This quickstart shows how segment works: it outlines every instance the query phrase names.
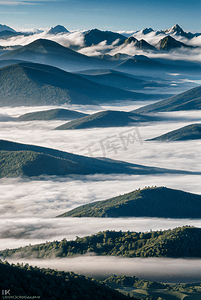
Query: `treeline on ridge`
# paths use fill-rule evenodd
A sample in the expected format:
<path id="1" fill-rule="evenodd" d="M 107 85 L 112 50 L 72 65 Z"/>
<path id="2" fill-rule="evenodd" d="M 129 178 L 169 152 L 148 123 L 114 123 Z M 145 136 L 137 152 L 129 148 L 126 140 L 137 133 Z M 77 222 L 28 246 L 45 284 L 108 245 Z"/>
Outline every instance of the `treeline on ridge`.
<path id="1" fill-rule="evenodd" d="M 86 236 L 82 238 L 77 237 L 76 240 L 67 241 L 65 238 L 61 241 L 46 242 L 46 243 L 35 245 L 31 245 L 14 249 L 6 249 L 0 252 L 0 256 L 3 256 L 4 258 L 13 256 L 21 258 L 27 257 L 38 258 L 65 257 L 70 257 L 90 253 L 94 253 L 97 255 L 105 255 L 129 257 L 170 257 L 174 258 L 183 257 L 194 257 L 201 258 L 201 228 L 198 228 L 187 226 L 161 231 L 140 232 L 104 231 L 90 236 Z"/>

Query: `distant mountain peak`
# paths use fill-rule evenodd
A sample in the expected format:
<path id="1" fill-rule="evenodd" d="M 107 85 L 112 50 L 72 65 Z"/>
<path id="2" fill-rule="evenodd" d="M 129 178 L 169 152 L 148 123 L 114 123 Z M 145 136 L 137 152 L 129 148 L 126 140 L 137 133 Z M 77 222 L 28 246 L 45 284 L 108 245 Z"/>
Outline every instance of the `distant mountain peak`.
<path id="1" fill-rule="evenodd" d="M 156 46 L 157 49 L 162 50 L 167 50 L 167 51 L 172 49 L 174 48 L 187 47 L 191 47 L 183 43 L 178 41 L 171 36 L 169 35 L 167 36 L 160 40 L 158 44 Z"/>
<path id="2" fill-rule="evenodd" d="M 5 31 L 8 30 L 6 31 L 17 32 L 15 30 L 10 27 L 9 26 L 0 24 L 0 33 L 1 31 Z"/>
<path id="3" fill-rule="evenodd" d="M 153 31 L 155 31 L 151 28 L 145 28 L 142 30 L 142 34 L 146 35 L 147 34 Z"/>
<path id="4" fill-rule="evenodd" d="M 69 32 L 65 27 L 61 25 L 57 25 L 57 26 L 51 28 L 48 32 L 48 34 L 55 34 L 64 33 L 68 33 Z"/>
<path id="5" fill-rule="evenodd" d="M 134 36 L 131 36 L 125 40 L 126 45 L 127 44 L 130 44 L 131 42 L 135 42 L 134 43 L 138 41 Z"/>
<path id="6" fill-rule="evenodd" d="M 177 24 L 176 24 L 171 28 L 166 30 L 165 32 L 168 33 L 172 33 L 176 34 L 183 35 L 184 33 L 183 29 Z"/>

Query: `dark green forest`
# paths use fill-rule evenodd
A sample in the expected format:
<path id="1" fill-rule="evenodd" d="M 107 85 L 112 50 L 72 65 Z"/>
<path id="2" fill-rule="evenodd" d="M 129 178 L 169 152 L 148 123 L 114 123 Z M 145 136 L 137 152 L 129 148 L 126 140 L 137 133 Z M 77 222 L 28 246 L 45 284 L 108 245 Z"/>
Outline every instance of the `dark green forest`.
<path id="1" fill-rule="evenodd" d="M 28 264 L 22 265 L 24 264 L 11 265 L 7 262 L 2 263 L 0 260 L 0 290 L 10 290 L 10 298 L 2 297 L 4 299 L 12 299 L 12 296 L 24 296 L 25 298 L 20 299 L 34 299 L 34 298 L 27 298 L 32 295 L 36 299 L 61 300 L 125 300 L 131 298 L 124 295 L 117 291 L 106 286 L 106 284 L 100 283 L 93 279 L 80 275 L 75 274 L 72 272 L 66 272 L 50 269 L 42 269 L 30 266 Z"/>
<path id="2" fill-rule="evenodd" d="M 183 191 L 162 187 L 148 187 L 141 190 L 139 189 L 132 192 L 102 201 L 98 201 L 78 207 L 59 216 L 60 217 L 133 217 L 147 217 L 170 218 L 201 218 L 201 196 Z"/>
<path id="3" fill-rule="evenodd" d="M 0 252 L 0 256 L 7 257 L 14 255 L 20 258 L 28 257 L 37 258 L 70 257 L 92 252 L 98 255 L 107 255 L 129 257 L 162 257 L 181 258 L 188 257 L 201 258 L 201 228 L 197 228 L 188 226 L 184 226 L 170 230 L 160 231 L 140 232 L 104 231 L 90 236 L 86 236 L 82 238 L 77 237 L 76 240 L 67 241 L 65 238 L 61 241 L 46 242 L 42 244 L 32 245 L 15 249 L 6 249 Z"/>

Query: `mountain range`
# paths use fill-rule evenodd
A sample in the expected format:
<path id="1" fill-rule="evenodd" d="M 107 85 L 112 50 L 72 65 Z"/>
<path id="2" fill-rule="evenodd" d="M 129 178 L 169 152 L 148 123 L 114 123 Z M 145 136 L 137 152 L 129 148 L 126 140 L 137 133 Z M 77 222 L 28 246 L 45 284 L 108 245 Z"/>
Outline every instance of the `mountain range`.
<path id="1" fill-rule="evenodd" d="M 102 201 L 98 201 L 78 207 L 59 216 L 60 217 L 106 217 L 110 218 L 121 217 L 145 217 L 168 218 L 201 218 L 201 195 L 198 195 L 164 187 L 149 187 L 141 190 L 136 190 L 132 192 L 109 199 Z"/>
<path id="2" fill-rule="evenodd" d="M 96 104 L 128 99 L 131 100 L 145 100 L 157 98 L 163 98 L 159 95 L 148 95 L 141 93 L 132 92 L 116 88 L 95 83 L 78 75 L 67 72 L 51 66 L 40 64 L 23 62 L 0 69 L 0 93 L 1 97 L 0 102 L 0 106 L 20 106 L 55 105 L 71 103 L 72 104 Z"/>

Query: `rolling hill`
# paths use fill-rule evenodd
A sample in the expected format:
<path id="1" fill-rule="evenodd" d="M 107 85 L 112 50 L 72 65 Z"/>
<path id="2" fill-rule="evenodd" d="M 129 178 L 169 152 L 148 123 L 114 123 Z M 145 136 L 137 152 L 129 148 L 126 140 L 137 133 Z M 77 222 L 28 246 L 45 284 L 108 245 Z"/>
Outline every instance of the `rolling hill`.
<path id="1" fill-rule="evenodd" d="M 123 275 L 112 275 L 104 280 L 103 282 L 110 286 L 110 287 L 119 291 L 127 295 L 129 294 L 131 297 L 135 297 L 142 300 L 162 300 L 160 299 L 169 300 L 177 300 L 186 298 L 187 299 L 199 300 L 200 296 L 200 292 L 201 284 L 199 283 L 186 283 L 188 284 L 182 283 L 170 284 L 150 281 L 142 279 L 138 279 L 137 277 L 133 276 L 134 277 Z"/>
<path id="2" fill-rule="evenodd" d="M 45 111 L 36 111 L 38 112 L 27 113 L 18 117 L 18 121 L 23 121 L 42 120 L 57 120 L 61 119 L 66 120 L 70 120 L 83 117 L 84 116 L 86 116 L 86 114 L 75 111 L 74 111 L 67 109 L 63 109 L 59 108 L 57 109 L 53 109 Z"/>
<path id="3" fill-rule="evenodd" d="M 180 94 L 171 97 L 153 104 L 148 105 L 140 108 L 134 111 L 133 112 L 142 114 L 160 112 L 183 111 L 181 110 L 200 110 L 201 108 L 201 86 L 198 86 Z"/>
<path id="4" fill-rule="evenodd" d="M 167 133 L 162 135 L 148 140 L 149 141 L 177 141 L 194 140 L 201 139 L 201 124 L 192 124 L 173 131 Z"/>
<path id="5" fill-rule="evenodd" d="M 154 98 L 154 95 L 148 95 L 126 91 L 92 82 L 78 75 L 67 72 L 51 66 L 33 63 L 21 63 L 9 66 L 0 69 L 0 106 L 18 106 L 57 105 L 69 103 L 76 104 L 98 104 L 101 102 L 105 103 L 109 101 L 123 100 L 127 99 L 132 100 L 140 100 Z"/>
<path id="6" fill-rule="evenodd" d="M 201 228 L 198 228 L 187 226 L 162 231 L 138 232 L 107 231 L 99 232 L 97 234 L 81 238 L 77 237 L 76 240 L 67 241 L 65 238 L 61 241 L 48 242 L 41 244 L 27 246 L 14 249 L 7 249 L 0 251 L 0 255 L 5 258 L 14 256 L 20 258 L 31 257 L 40 259 L 58 257 L 66 257 L 85 254 L 90 252 L 105 256 L 107 255 L 127 257 L 153 257 L 190 258 L 201 258 Z"/>
<path id="7" fill-rule="evenodd" d="M 169 218 L 201 218 L 201 195 L 192 194 L 178 190 L 171 189 L 164 187 L 149 187 L 141 190 L 137 190 L 130 193 L 118 196 L 107 200 L 95 202 L 81 206 L 65 213 L 58 217 L 146 217 Z"/>
<path id="8" fill-rule="evenodd" d="M 140 116 L 139 114 L 135 114 L 130 112 L 118 111 L 113 111 L 107 110 L 109 111 L 103 111 L 80 118 L 67 123 L 55 128 L 55 130 L 60 130 L 81 129 L 93 128 L 102 127 L 102 128 L 109 127 L 113 127 L 132 126 L 136 124 L 137 123 L 138 124 L 142 122 L 149 122 L 154 120 L 154 118 L 152 118 L 145 116 Z"/>
<path id="9" fill-rule="evenodd" d="M 4 140 L 0 140 L 0 151 L 1 173 L 1 177 L 25 176 L 37 176 L 43 174 L 60 175 L 60 176 L 72 174 L 86 175 L 93 174 L 160 174 L 164 173 L 175 174 L 198 174 L 186 171 L 175 170 L 153 167 L 129 163 L 127 162 L 114 160 L 106 158 L 96 158 L 83 156 L 54 149 L 26 144 L 22 144 Z"/>

